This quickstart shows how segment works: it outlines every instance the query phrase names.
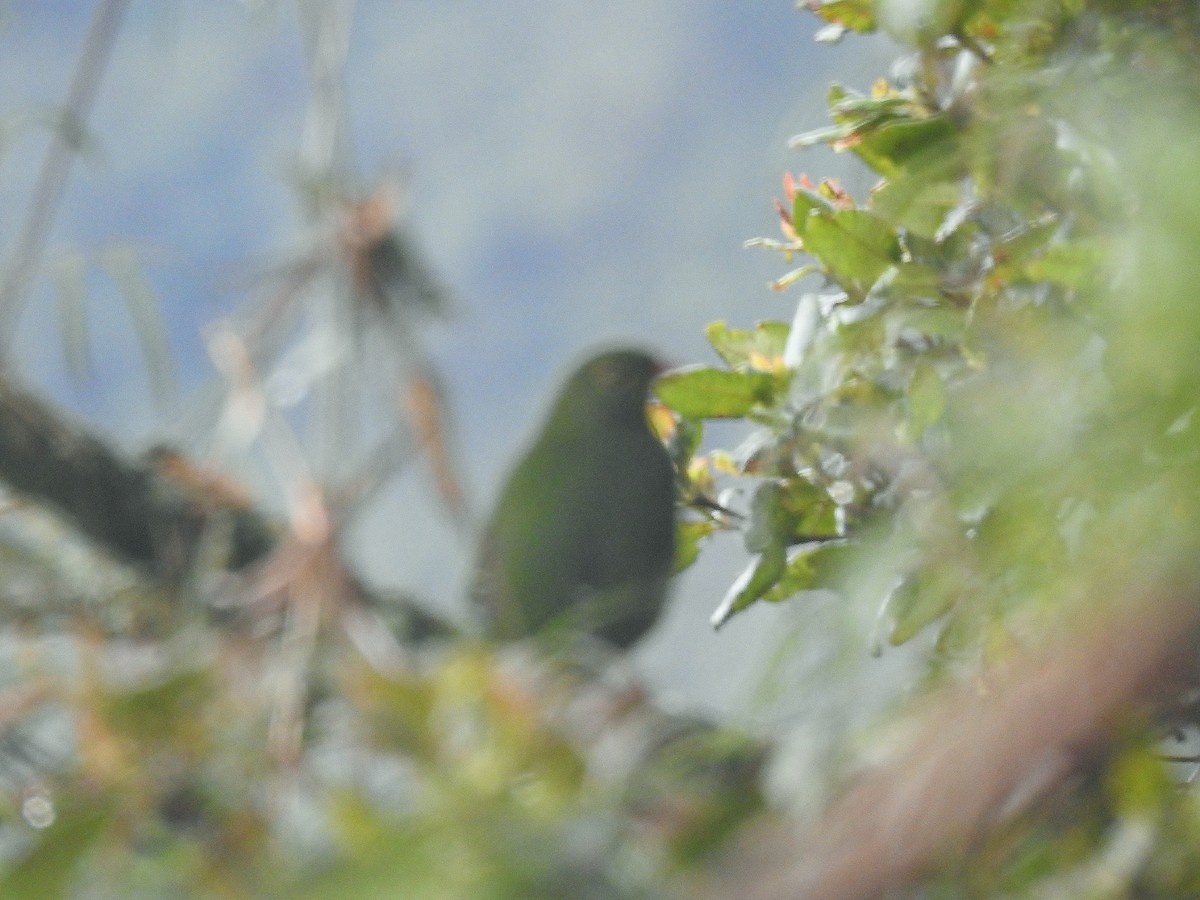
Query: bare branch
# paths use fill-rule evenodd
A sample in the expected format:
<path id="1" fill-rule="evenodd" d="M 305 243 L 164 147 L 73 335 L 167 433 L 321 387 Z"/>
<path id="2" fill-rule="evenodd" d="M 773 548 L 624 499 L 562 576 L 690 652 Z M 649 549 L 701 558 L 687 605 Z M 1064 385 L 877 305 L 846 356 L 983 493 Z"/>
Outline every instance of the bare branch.
<path id="1" fill-rule="evenodd" d="M 18 493 L 49 504 L 67 516 L 79 530 L 120 559 L 139 566 L 172 583 L 186 571 L 204 527 L 218 513 L 229 517 L 231 545 L 227 563 L 235 570 L 261 557 L 272 545 L 277 527 L 249 506 L 239 507 L 229 498 L 223 498 L 202 482 L 187 483 L 176 467 L 168 466 L 163 452 L 140 459 L 126 459 L 98 438 L 8 378 L 0 380 L 0 478 Z"/>
<path id="2" fill-rule="evenodd" d="M 94 16 L 76 67 L 65 103 L 62 121 L 44 160 L 25 221 L 0 288 L 0 360 L 4 362 L 31 284 L 44 253 L 47 239 L 61 200 L 75 152 L 83 134 L 129 0 L 101 0 Z"/>

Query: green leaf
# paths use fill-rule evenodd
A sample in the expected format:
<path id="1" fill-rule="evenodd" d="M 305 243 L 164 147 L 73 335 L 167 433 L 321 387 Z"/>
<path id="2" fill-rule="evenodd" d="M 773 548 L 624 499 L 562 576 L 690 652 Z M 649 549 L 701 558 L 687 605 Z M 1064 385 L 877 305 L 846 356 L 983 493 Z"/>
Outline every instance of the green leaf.
<path id="1" fill-rule="evenodd" d="M 681 419 L 674 422 L 674 430 L 667 444 L 667 450 L 673 464 L 678 472 L 686 472 L 688 466 L 695 455 L 699 451 L 703 438 L 704 431 L 703 422 L 697 419 Z"/>
<path id="2" fill-rule="evenodd" d="M 865 96 L 856 94 L 845 94 L 835 103 L 831 103 L 831 114 L 836 122 L 853 126 L 855 131 L 869 131 L 882 127 L 889 122 L 910 120 L 912 115 L 912 101 L 904 97 L 890 94 L 885 96 Z"/>
<path id="3" fill-rule="evenodd" d="M 775 524 L 781 538 L 789 545 L 814 540 L 823 540 L 839 536 L 837 531 L 836 512 L 837 505 L 825 489 L 797 476 L 784 482 L 778 490 L 778 511 Z"/>
<path id="4" fill-rule="evenodd" d="M 916 366 L 910 380 L 906 400 L 906 421 L 909 434 L 914 440 L 919 439 L 926 429 L 940 419 L 945 409 L 946 401 L 944 385 L 935 368 L 927 362 L 920 362 Z"/>
<path id="5" fill-rule="evenodd" d="M 943 226 L 949 213 L 959 207 L 963 200 L 961 181 L 968 169 L 958 126 L 947 119 L 938 117 L 924 120 L 895 121 L 868 133 L 852 148 L 860 158 L 888 180 L 871 194 L 871 209 L 894 226 L 902 227 L 925 238 L 933 238 Z"/>
<path id="6" fill-rule="evenodd" d="M 907 642 L 954 606 L 968 581 L 964 577 L 964 573 L 955 565 L 942 566 L 934 563 L 906 579 L 889 597 L 887 610 L 892 620 L 888 638 L 890 643 L 897 646 Z"/>
<path id="7" fill-rule="evenodd" d="M 887 286 L 890 296 L 911 301 L 916 298 L 940 298 L 943 276 L 933 266 L 923 263 L 906 261 L 897 265 Z"/>
<path id="8" fill-rule="evenodd" d="M 129 738 L 144 743 L 169 740 L 189 733 L 200 725 L 194 713 L 208 697 L 212 687 L 208 672 L 203 670 L 180 672 L 149 686 L 103 696 L 100 706 L 103 716 L 114 730 Z"/>
<path id="9" fill-rule="evenodd" d="M 735 582 L 721 603 L 711 616 L 710 620 L 714 628 L 719 628 L 733 616 L 747 608 L 767 593 L 779 580 L 786 568 L 786 553 L 782 546 L 774 545 L 758 556 Z"/>
<path id="10" fill-rule="evenodd" d="M 1041 221 L 1029 224 L 1016 230 L 997 244 L 994 253 L 1000 266 L 1021 268 L 1046 250 L 1062 227 L 1061 221 L 1056 217 L 1050 216 Z"/>
<path id="11" fill-rule="evenodd" d="M 789 555 L 785 570 L 773 587 L 765 593 L 761 599 L 770 602 L 784 601 L 803 591 L 837 588 L 836 582 L 849 555 L 854 549 L 844 542 L 827 542 L 804 546 Z"/>
<path id="12" fill-rule="evenodd" d="M 41 840 L 0 879 L 0 896 L 16 900 L 66 897 L 80 859 L 87 854 L 103 832 L 109 820 L 110 811 L 106 806 L 89 805 L 83 807 L 60 810 L 57 820 L 41 833 Z"/>
<path id="13" fill-rule="evenodd" d="M 771 289 L 777 291 L 781 291 L 785 290 L 806 276 L 814 272 L 818 271 L 818 267 L 811 265 L 805 265 L 792 270 L 774 281 L 770 285 Z"/>
<path id="14" fill-rule="evenodd" d="M 692 565 L 698 557 L 701 542 L 712 534 L 718 528 L 717 523 L 708 518 L 700 520 L 681 520 L 676 523 L 676 555 L 672 574 L 678 574 Z"/>
<path id="15" fill-rule="evenodd" d="M 960 205 L 962 198 L 961 190 L 958 184 L 946 181 L 929 181 L 919 177 L 904 176 L 888 182 L 871 196 L 871 209 L 891 225 L 904 228 L 923 237 L 932 238 L 939 232 L 950 213 Z"/>
<path id="16" fill-rule="evenodd" d="M 874 283 L 887 269 L 900 261 L 900 245 L 896 233 L 878 217 L 866 210 L 846 209 L 831 214 L 814 216 L 809 222 L 804 239 L 805 251 L 820 261 L 830 278 L 852 294 L 864 295 Z"/>
<path id="17" fill-rule="evenodd" d="M 744 539 L 747 551 L 760 554 L 775 546 L 784 547 L 800 543 L 837 537 L 836 504 L 824 489 L 800 477 L 790 479 L 766 480 L 759 485 L 752 499 L 749 524 Z"/>
<path id="18" fill-rule="evenodd" d="M 752 329 L 729 329 L 723 321 L 716 321 L 706 327 L 706 336 L 718 355 L 732 368 L 755 364 L 751 356 L 757 356 L 769 361 L 782 357 L 790 327 L 786 323 L 775 321 L 757 322 Z"/>
<path id="19" fill-rule="evenodd" d="M 914 235 L 931 240 L 939 235 L 951 214 L 960 208 L 963 202 L 961 179 L 964 169 L 959 158 L 941 152 L 940 145 L 930 152 L 906 164 L 903 170 L 894 174 L 871 195 L 871 209 L 892 226 L 904 228 Z"/>
<path id="20" fill-rule="evenodd" d="M 738 372 L 722 369 L 700 367 L 677 370 L 662 376 L 656 381 L 656 393 L 663 402 L 684 419 L 729 418 L 745 417 L 755 406 L 770 404 L 773 400 L 778 386 L 776 377 L 762 372 Z"/>
<path id="21" fill-rule="evenodd" d="M 901 327 L 929 337 L 956 339 L 961 336 L 966 326 L 966 314 L 963 309 L 941 306 L 939 307 L 918 307 L 896 313 L 895 320 Z"/>
<path id="22" fill-rule="evenodd" d="M 964 164 L 958 138 L 959 126 L 946 117 L 939 116 L 922 119 L 894 119 L 865 134 L 852 150 L 876 172 L 890 178 L 910 168 L 919 169 L 926 182 L 935 174 L 945 177 L 954 171 L 961 171 Z"/>
<path id="23" fill-rule="evenodd" d="M 782 482 L 770 479 L 759 484 L 752 499 L 749 526 L 744 536 L 744 541 L 747 551 L 754 553 L 762 553 L 775 546 L 784 547 L 788 541 L 785 536 L 788 526 L 783 501 L 783 493 Z"/>
<path id="24" fill-rule="evenodd" d="M 832 143 L 849 137 L 854 134 L 857 123 L 826 126 L 796 135 L 789 139 L 788 144 L 789 149 L 802 149 L 824 143 Z"/>
<path id="25" fill-rule="evenodd" d="M 1051 282 L 1070 288 L 1078 288 L 1096 277 L 1103 269 L 1107 254 L 1099 244 L 1076 241 L 1056 244 L 1048 248 L 1044 254 L 1026 264 L 1023 274 L 1031 280 Z"/>
<path id="26" fill-rule="evenodd" d="M 803 189 L 797 189 L 793 198 L 792 213 L 792 225 L 797 236 L 802 237 L 806 229 L 809 218 L 813 215 L 823 212 L 829 212 L 831 208 L 828 202 L 821 196 Z"/>
<path id="27" fill-rule="evenodd" d="M 1162 758 L 1150 749 L 1139 745 L 1130 748 L 1116 758 L 1107 774 L 1106 790 L 1122 814 L 1127 816 L 1154 815 L 1166 799 L 1179 789 L 1170 775 Z"/>
<path id="28" fill-rule="evenodd" d="M 746 550 L 758 556 L 734 583 L 712 617 L 713 627 L 719 627 L 731 617 L 774 590 L 787 569 L 787 545 L 792 542 L 796 521 L 796 496 L 801 493 L 786 482 L 779 480 L 768 480 L 760 484 L 752 500 L 749 526 L 744 536 Z"/>
<path id="29" fill-rule="evenodd" d="M 807 8 L 828 22 L 846 27 L 859 32 L 869 32 L 875 28 L 874 5 L 873 0 L 809 0 L 806 4 Z"/>

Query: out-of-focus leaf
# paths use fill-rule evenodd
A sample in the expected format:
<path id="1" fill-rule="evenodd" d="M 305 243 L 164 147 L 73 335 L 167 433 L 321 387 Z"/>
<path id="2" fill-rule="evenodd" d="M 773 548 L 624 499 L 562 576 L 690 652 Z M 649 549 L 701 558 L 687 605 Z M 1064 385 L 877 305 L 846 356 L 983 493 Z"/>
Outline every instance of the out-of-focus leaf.
<path id="1" fill-rule="evenodd" d="M 872 0 L 807 0 L 806 7 L 830 23 L 837 24 L 858 32 L 867 32 L 873 30 L 875 26 L 874 10 L 875 4 Z"/>
<path id="2" fill-rule="evenodd" d="M 49 900 L 68 896 L 68 890 L 76 874 L 76 866 L 91 849 L 109 822 L 111 811 L 106 805 L 95 804 L 61 810 L 56 821 L 41 832 L 39 841 L 33 848 L 0 878 L 0 896 L 14 900 Z"/>
<path id="3" fill-rule="evenodd" d="M 700 549 L 700 543 L 717 530 L 717 523 L 709 519 L 678 521 L 676 528 L 676 553 L 673 574 L 678 574 L 692 565 L 698 557 Z"/>
<path id="4" fill-rule="evenodd" d="M 789 149 L 801 149 L 824 143 L 830 143 L 847 138 L 855 133 L 855 125 L 835 125 L 833 126 L 826 126 L 796 135 L 789 139 L 788 144 Z"/>
<path id="5" fill-rule="evenodd" d="M 751 505 L 750 522 L 744 537 L 746 549 L 758 556 L 732 585 L 710 619 L 714 627 L 719 627 L 732 616 L 743 610 L 772 590 L 785 573 L 787 565 L 787 546 L 794 541 L 798 513 L 801 517 L 807 512 L 797 498 L 802 492 L 781 480 L 769 480 L 761 483 L 756 490 Z"/>
<path id="6" fill-rule="evenodd" d="M 776 368 L 776 361 L 781 360 L 789 329 L 786 323 L 775 321 L 758 322 L 752 329 L 731 329 L 724 322 L 718 321 L 709 324 L 706 329 L 706 336 L 714 349 L 731 368 L 744 367 L 772 370 Z"/>
<path id="7" fill-rule="evenodd" d="M 791 478 L 777 488 L 778 508 L 774 513 L 773 525 L 779 538 L 789 545 L 814 540 L 822 540 L 838 536 L 835 511 L 837 505 L 825 489 L 802 478 Z"/>
<path id="8" fill-rule="evenodd" d="M 810 221 L 804 238 L 805 250 L 819 260 L 829 277 L 849 292 L 862 296 L 887 269 L 900 261 L 900 245 L 896 233 L 876 216 L 866 210 L 846 209 L 831 214 L 814 216 Z"/>
<path id="9" fill-rule="evenodd" d="M 778 383 L 776 378 L 768 373 L 751 371 L 741 372 L 703 367 L 676 370 L 662 376 L 656 381 L 655 391 L 664 403 L 685 419 L 732 418 L 745 416 L 759 405 L 769 404 L 773 399 Z"/>
<path id="10" fill-rule="evenodd" d="M 905 261 L 888 271 L 886 282 L 876 282 L 875 291 L 885 287 L 889 296 L 901 300 L 912 302 L 927 298 L 936 298 L 941 296 L 942 277 L 938 271 L 930 265 L 918 262 Z"/>
<path id="11" fill-rule="evenodd" d="M 961 179 L 968 169 L 962 148 L 954 132 L 940 133 L 951 126 L 943 118 L 916 122 L 898 122 L 873 132 L 855 147 L 855 152 L 888 180 L 871 195 L 871 208 L 891 225 L 903 227 L 925 238 L 933 238 L 943 229 L 950 214 L 962 205 Z M 926 145 L 919 143 L 919 137 L 930 130 L 933 143 Z"/>
<path id="12" fill-rule="evenodd" d="M 818 267 L 814 265 L 805 265 L 794 269 L 769 284 L 770 289 L 781 292 L 786 290 L 801 279 L 814 272 L 818 271 Z"/>
<path id="13" fill-rule="evenodd" d="M 774 545 L 769 547 L 752 561 L 748 567 L 734 582 L 721 602 L 711 616 L 710 621 L 714 628 L 719 628 L 735 615 L 744 610 L 766 594 L 779 580 L 786 568 L 786 554 L 782 545 Z"/>
<path id="14" fill-rule="evenodd" d="M 896 318 L 897 323 L 901 328 L 910 329 L 924 336 L 956 339 L 961 336 L 966 326 L 966 318 L 963 310 L 947 307 L 919 307 L 897 313 Z"/>
<path id="15" fill-rule="evenodd" d="M 893 94 L 864 96 L 841 88 L 837 101 L 833 100 L 834 92 L 830 91 L 830 101 L 829 112 L 833 114 L 834 120 L 846 125 L 852 125 L 860 137 L 893 121 L 907 121 L 911 119 L 912 102 L 907 98 Z"/>
<path id="16" fill-rule="evenodd" d="M 750 521 L 744 537 L 744 541 L 747 551 L 754 553 L 763 553 L 776 546 L 783 547 L 787 545 L 790 521 L 784 503 L 784 483 L 779 480 L 769 480 L 759 484 L 752 499 Z"/>
<path id="17" fill-rule="evenodd" d="M 1168 772 L 1164 759 L 1144 746 L 1138 745 L 1127 750 L 1115 761 L 1108 774 L 1107 791 L 1116 806 L 1124 814 L 1130 816 L 1153 814 L 1178 787 Z"/>
<path id="18" fill-rule="evenodd" d="M 666 443 L 680 441 L 679 428 L 679 421 L 662 402 L 652 398 L 647 404 L 646 411 L 647 420 L 653 432 L 661 442 Z M 691 455 L 692 450 L 689 446 L 687 455 Z"/>
<path id="19" fill-rule="evenodd" d="M 1028 262 L 1024 268 L 1024 273 L 1029 280 L 1054 282 L 1068 288 L 1078 288 L 1097 278 L 1104 271 L 1107 252 L 1097 243 L 1072 242 L 1055 244 L 1049 247 L 1044 254 Z"/>
<path id="20" fill-rule="evenodd" d="M 906 643 L 934 621 L 946 613 L 960 600 L 967 583 L 963 578 L 963 572 L 958 566 L 950 565 L 944 566 L 930 565 L 906 579 L 889 597 L 887 611 L 892 623 L 887 637 L 890 643 L 897 646 Z"/>
<path id="21" fill-rule="evenodd" d="M 1055 235 L 1062 228 L 1062 224 L 1056 216 L 1048 216 L 1041 220 L 1018 228 L 997 243 L 993 254 L 998 265 L 1003 267 L 1021 269 L 1032 259 L 1043 252 L 1049 246 Z"/>
<path id="22" fill-rule="evenodd" d="M 194 716 L 195 710 L 202 708 L 212 689 L 210 674 L 204 670 L 190 670 L 177 673 L 153 685 L 132 690 L 109 693 L 101 697 L 100 706 L 104 719 L 112 730 L 125 739 L 145 743 L 168 741 L 181 734 L 203 733 L 204 725 Z"/>
<path id="23" fill-rule="evenodd" d="M 665 443 L 668 454 L 676 471 L 681 494 L 686 498 L 694 488 L 705 489 L 708 485 L 695 485 L 696 478 L 712 479 L 706 464 L 696 459 L 703 437 L 703 420 L 675 418 L 664 404 L 658 403 L 664 415 L 669 416 L 675 429 Z M 702 467 L 704 472 L 698 472 Z"/>
<path id="24" fill-rule="evenodd" d="M 949 214 L 961 203 L 961 192 L 958 185 L 948 181 L 926 180 L 922 178 L 899 178 L 886 184 L 872 196 L 872 209 L 890 224 L 907 229 L 915 234 L 932 238 L 943 228 Z"/>
<path id="25" fill-rule="evenodd" d="M 933 366 L 925 362 L 920 362 L 915 368 L 909 384 L 906 400 L 907 426 L 910 435 L 914 440 L 919 438 L 927 428 L 939 420 L 944 412 L 946 403 L 945 390 L 941 377 Z"/>
<path id="26" fill-rule="evenodd" d="M 771 589 L 763 595 L 762 599 L 771 602 L 784 601 L 803 591 L 838 588 L 837 580 L 853 548 L 843 542 L 828 542 L 800 547 L 789 555 L 785 571 Z"/>
<path id="27" fill-rule="evenodd" d="M 797 236 L 802 238 L 810 216 L 831 210 L 830 205 L 825 199 L 816 194 L 799 187 L 795 192 L 792 208 L 792 226 Z"/>
<path id="28" fill-rule="evenodd" d="M 762 805 L 761 772 L 765 757 L 762 743 L 736 731 L 685 727 L 682 733 L 667 735 L 636 771 L 627 790 L 638 810 L 639 818 L 657 823 L 672 846 L 676 858 L 683 862 L 699 862 L 703 854 L 718 847 L 737 824 Z"/>
<path id="29" fill-rule="evenodd" d="M 386 677 L 373 670 L 358 670 L 356 679 L 348 685 L 348 692 L 362 711 L 372 739 L 384 746 L 393 747 L 423 763 L 436 762 L 438 755 L 431 722 L 436 704 L 435 692 L 429 680 L 397 674 L 393 677 Z"/>
<path id="30" fill-rule="evenodd" d="M 890 179 L 912 167 L 911 175 L 927 180 L 936 175 L 945 178 L 953 171 L 963 167 L 958 139 L 958 126 L 944 116 L 922 119 L 892 121 L 868 132 L 853 148 L 855 153 L 876 172 Z"/>

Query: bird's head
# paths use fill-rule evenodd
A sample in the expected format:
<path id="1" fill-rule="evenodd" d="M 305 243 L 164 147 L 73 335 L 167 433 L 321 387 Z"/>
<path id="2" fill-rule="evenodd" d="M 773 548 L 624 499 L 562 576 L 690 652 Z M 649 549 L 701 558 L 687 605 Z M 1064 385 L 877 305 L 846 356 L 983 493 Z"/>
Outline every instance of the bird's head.
<path id="1" fill-rule="evenodd" d="M 565 427 L 582 426 L 589 422 L 614 424 L 644 422 L 646 401 L 654 378 L 663 370 L 663 366 L 649 354 L 637 349 L 621 348 L 603 352 L 585 361 L 568 379 L 554 406 L 551 420 Z"/>

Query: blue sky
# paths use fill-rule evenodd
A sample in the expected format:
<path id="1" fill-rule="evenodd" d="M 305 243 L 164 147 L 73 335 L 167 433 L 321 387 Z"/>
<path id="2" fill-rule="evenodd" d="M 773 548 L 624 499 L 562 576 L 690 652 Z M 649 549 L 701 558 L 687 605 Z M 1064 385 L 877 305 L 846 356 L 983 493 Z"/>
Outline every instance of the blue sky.
<path id="1" fill-rule="evenodd" d="M 823 95 L 834 75 L 862 88 L 887 68 L 883 47 L 863 38 L 835 50 L 811 42 L 819 22 L 787 0 L 613 0 L 599 5 L 557 0 L 400 0 L 357 4 L 345 79 L 356 161 L 364 177 L 397 164 L 411 177 L 411 224 L 420 245 L 455 298 L 455 315 L 426 335 L 450 390 L 466 479 L 478 507 L 484 509 L 539 416 L 559 374 L 587 348 L 621 338 L 650 346 L 677 362 L 710 361 L 702 330 L 714 318 L 744 326 L 763 318 L 790 318 L 793 298 L 764 288 L 783 271 L 779 258 L 740 246 L 749 236 L 776 234 L 772 204 L 784 168 L 824 175 L 841 169 L 828 157 L 787 152 L 787 137 L 824 121 Z M 279 258 L 298 239 L 296 205 L 288 181 L 303 139 L 309 85 L 293 5 L 213 0 L 200 3 L 133 1 L 91 119 L 92 141 L 75 170 L 47 252 L 46 270 L 78 249 L 90 254 L 113 242 L 137 247 L 159 296 L 185 398 L 212 375 L 199 334 L 241 300 L 237 287 L 248 271 Z M 19 357 L 30 379 L 135 449 L 172 424 L 152 407 L 131 324 L 106 281 L 89 280 L 94 380 L 71 383 L 58 347 L 53 294 L 43 277 L 24 319 Z M 746 682 L 737 672 L 775 610 L 711 636 L 704 622 L 738 565 L 737 540 L 679 586 L 677 609 L 641 658 L 653 678 L 691 703 L 727 705 Z M 398 480 L 359 523 L 352 540 L 356 555 L 377 580 L 421 591 L 445 608 L 454 608 L 469 550 L 449 529 L 420 471 Z M 14 0 L 0 17 L 0 115 L 7 124 L 60 103 L 94 4 Z M 8 253 L 47 139 L 45 129 L 8 126 L 0 134 L 0 249 Z"/>

